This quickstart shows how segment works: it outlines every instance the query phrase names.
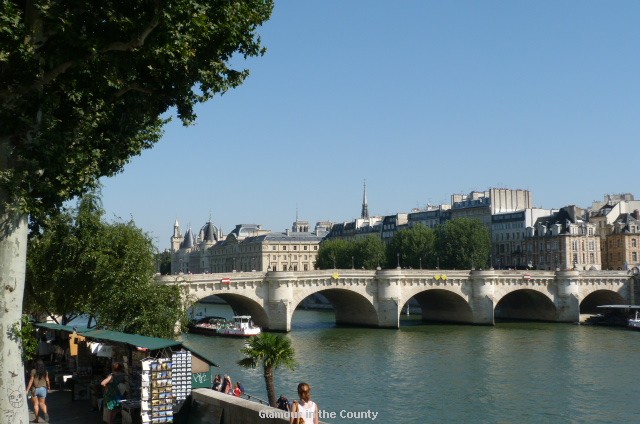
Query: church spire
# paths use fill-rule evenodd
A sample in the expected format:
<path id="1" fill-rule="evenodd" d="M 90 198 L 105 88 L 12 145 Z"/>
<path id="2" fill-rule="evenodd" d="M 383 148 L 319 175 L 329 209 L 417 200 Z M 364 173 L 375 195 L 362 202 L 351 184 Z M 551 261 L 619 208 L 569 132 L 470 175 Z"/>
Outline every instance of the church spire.
<path id="1" fill-rule="evenodd" d="M 368 219 L 369 217 L 368 204 L 367 200 L 366 187 L 366 179 L 364 182 L 363 199 L 361 213 L 361 218 L 364 219 Z"/>

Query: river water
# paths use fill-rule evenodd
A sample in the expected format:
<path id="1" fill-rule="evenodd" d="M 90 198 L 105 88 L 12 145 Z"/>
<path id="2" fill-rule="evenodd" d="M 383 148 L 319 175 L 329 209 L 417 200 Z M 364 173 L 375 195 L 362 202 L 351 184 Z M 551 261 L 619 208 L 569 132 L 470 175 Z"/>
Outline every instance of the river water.
<path id="1" fill-rule="evenodd" d="M 276 390 L 292 400 L 296 398 L 296 385 L 303 380 L 312 386 L 312 398 L 325 413 L 324 421 L 331 423 L 627 423 L 640 422 L 640 333 L 624 329 L 552 323 L 500 323 L 495 326 L 424 325 L 414 317 L 404 318 L 400 330 L 335 327 L 333 311 L 296 310 L 293 317 L 291 339 L 299 366 L 293 371 L 281 369 L 276 370 Z M 249 370 L 237 366 L 244 340 L 184 334 L 183 339 L 210 351 L 219 366 L 217 373 L 230 375 L 234 382 L 240 380 L 248 393 L 266 400 L 266 391 L 261 369 Z M 205 304 L 195 308 L 210 315 L 232 316 L 229 306 Z"/>

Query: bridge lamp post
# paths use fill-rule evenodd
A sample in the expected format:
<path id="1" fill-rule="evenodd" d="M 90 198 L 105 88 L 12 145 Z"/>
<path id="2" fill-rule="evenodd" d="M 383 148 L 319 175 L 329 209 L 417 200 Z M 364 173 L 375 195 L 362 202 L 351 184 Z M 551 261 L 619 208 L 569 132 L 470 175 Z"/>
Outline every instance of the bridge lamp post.
<path id="1" fill-rule="evenodd" d="M 400 262 L 400 254 L 398 251 L 397 256 L 397 269 L 401 269 Z"/>
<path id="2" fill-rule="evenodd" d="M 351 257 L 352 261 L 351 260 L 352 263 L 352 269 L 355 269 L 354 264 L 354 256 Z"/>
<path id="3" fill-rule="evenodd" d="M 422 259 L 420 256 L 419 261 L 419 269 L 422 270 Z"/>

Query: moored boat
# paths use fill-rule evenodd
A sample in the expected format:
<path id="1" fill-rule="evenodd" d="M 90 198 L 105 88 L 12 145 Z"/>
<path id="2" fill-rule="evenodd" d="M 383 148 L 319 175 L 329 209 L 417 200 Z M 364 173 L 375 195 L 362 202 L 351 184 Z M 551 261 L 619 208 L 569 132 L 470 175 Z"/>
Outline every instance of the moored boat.
<path id="1" fill-rule="evenodd" d="M 255 326 L 250 316 L 244 315 L 242 316 L 234 316 L 232 321 L 228 321 L 216 329 L 216 335 L 240 337 L 248 337 L 257 335 L 261 333 L 261 327 Z"/>
<path id="2" fill-rule="evenodd" d="M 248 337 L 260 334 L 261 328 L 254 325 L 251 316 L 245 315 L 235 316 L 230 320 L 222 317 L 205 317 L 189 325 L 189 332 L 197 334 L 210 335 L 241 337 Z"/>
<path id="3" fill-rule="evenodd" d="M 628 327 L 635 330 L 640 330 L 640 319 L 638 315 L 638 311 L 635 312 L 635 317 L 628 320 Z"/>

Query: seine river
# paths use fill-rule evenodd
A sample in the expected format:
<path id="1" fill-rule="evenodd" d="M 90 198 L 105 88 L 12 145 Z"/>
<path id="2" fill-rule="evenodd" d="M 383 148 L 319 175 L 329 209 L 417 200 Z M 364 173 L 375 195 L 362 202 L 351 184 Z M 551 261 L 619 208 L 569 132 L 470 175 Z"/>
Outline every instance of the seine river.
<path id="1" fill-rule="evenodd" d="M 336 419 L 324 418 L 325 422 L 365 423 L 631 423 L 640 421 L 640 333 L 623 329 L 563 324 L 533 323 L 500 323 L 495 326 L 424 325 L 408 317 L 399 330 L 348 328 L 335 328 L 333 312 L 297 310 L 293 318 L 293 331 L 289 334 L 299 363 L 295 371 L 280 369 L 276 371 L 276 390 L 292 400 L 296 398 L 296 386 L 302 380 L 312 386 L 312 397 L 327 414 L 335 413 Z M 242 382 L 248 394 L 267 399 L 261 369 L 249 370 L 237 366 L 244 340 L 185 334 L 183 338 L 194 344 L 211 351 L 219 366 L 218 371 Z M 206 309 L 208 315 L 232 316 L 229 306 L 206 304 L 196 310 Z"/>

